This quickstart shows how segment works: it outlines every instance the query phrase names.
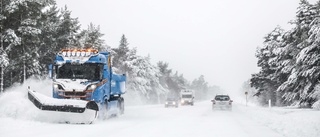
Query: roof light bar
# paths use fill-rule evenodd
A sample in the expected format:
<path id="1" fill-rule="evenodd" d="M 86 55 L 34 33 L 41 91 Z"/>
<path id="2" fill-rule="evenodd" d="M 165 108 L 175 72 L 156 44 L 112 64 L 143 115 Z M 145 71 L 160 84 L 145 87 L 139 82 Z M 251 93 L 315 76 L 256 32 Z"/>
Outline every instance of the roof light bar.
<path id="1" fill-rule="evenodd" d="M 98 50 L 94 49 L 62 49 L 60 52 L 63 56 L 68 57 L 88 57 L 97 53 L 98 53 Z"/>

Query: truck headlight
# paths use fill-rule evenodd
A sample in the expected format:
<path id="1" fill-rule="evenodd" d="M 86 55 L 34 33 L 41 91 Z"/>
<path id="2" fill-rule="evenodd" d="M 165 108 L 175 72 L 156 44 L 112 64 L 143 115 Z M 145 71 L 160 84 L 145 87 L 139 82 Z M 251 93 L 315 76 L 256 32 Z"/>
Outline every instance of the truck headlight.
<path id="1" fill-rule="evenodd" d="M 64 88 L 59 84 L 55 84 L 53 85 L 54 89 L 59 90 L 64 90 Z"/>
<path id="2" fill-rule="evenodd" d="M 95 90 L 97 86 L 93 84 L 91 85 L 89 85 L 86 90 L 90 90 L 94 91 Z"/>

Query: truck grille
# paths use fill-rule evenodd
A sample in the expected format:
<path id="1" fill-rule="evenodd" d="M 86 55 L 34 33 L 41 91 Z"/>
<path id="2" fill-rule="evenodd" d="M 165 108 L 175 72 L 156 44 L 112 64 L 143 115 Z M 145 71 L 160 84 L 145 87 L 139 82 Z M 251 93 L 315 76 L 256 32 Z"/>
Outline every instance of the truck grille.
<path id="1" fill-rule="evenodd" d="M 86 92 L 64 92 L 65 96 L 85 96 L 86 94 Z"/>
<path id="2" fill-rule="evenodd" d="M 87 94 L 86 92 L 65 92 L 62 94 L 60 94 L 60 96 L 66 99 L 76 99 L 87 100 L 87 98 L 91 97 L 91 94 Z"/>

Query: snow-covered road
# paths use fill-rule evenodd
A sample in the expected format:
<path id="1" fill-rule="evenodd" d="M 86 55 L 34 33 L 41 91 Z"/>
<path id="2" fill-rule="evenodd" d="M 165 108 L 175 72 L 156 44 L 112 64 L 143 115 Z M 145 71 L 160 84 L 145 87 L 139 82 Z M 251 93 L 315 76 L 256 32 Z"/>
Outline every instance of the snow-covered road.
<path id="1" fill-rule="evenodd" d="M 245 106 L 241 104 L 239 100 L 234 100 L 233 111 L 211 111 L 211 101 L 196 102 L 194 106 L 180 106 L 177 108 L 165 108 L 164 105 L 144 105 L 134 106 L 126 104 L 125 114 L 119 117 L 112 118 L 105 120 L 98 120 L 94 123 L 89 125 L 52 123 L 50 115 L 46 115 L 47 112 L 39 111 L 27 98 L 26 85 L 12 89 L 0 95 L 0 137 L 19 137 L 23 136 L 38 137 L 72 137 L 70 136 L 79 137 L 97 136 L 118 137 L 236 137 L 279 137 L 283 136 L 290 137 L 320 137 L 320 111 L 308 109 L 276 108 L 266 108 L 254 106 Z M 38 87 L 37 91 L 50 91 L 50 84 L 49 82 L 44 84 L 39 84 L 49 87 L 49 89 L 39 86 L 31 86 Z"/>
<path id="2" fill-rule="evenodd" d="M 133 107 L 128 109 L 126 115 L 117 119 L 111 120 L 115 122 L 126 120 L 123 124 L 127 124 L 127 126 L 119 126 L 123 132 L 119 133 L 115 133 L 111 136 L 121 135 L 125 132 L 129 136 L 162 137 L 164 136 L 175 137 L 180 136 L 193 137 L 197 136 L 206 137 L 232 137 L 236 136 L 245 137 L 257 137 L 255 136 L 275 137 L 280 136 L 270 129 L 266 127 L 262 126 L 251 120 L 245 115 L 240 113 L 239 113 L 237 105 L 232 112 L 228 111 L 212 111 L 210 101 L 195 104 L 195 106 L 182 106 L 178 108 L 166 108 L 162 105 L 152 106 L 137 107 Z"/>
<path id="3" fill-rule="evenodd" d="M 166 108 L 162 105 L 136 106 L 127 107 L 125 115 L 119 117 L 106 120 L 97 120 L 94 124 L 88 125 L 61 124 L 55 123 L 49 123 L 42 119 L 41 121 L 6 118 L 2 117 L 0 119 L 0 132 L 2 137 L 9 137 L 28 136 L 37 137 L 50 136 L 54 137 L 59 136 L 75 136 L 79 137 L 92 136 L 107 136 L 140 137 L 172 137 L 183 136 L 190 137 L 199 136 L 204 137 L 208 136 L 223 137 L 254 137 L 258 136 L 273 137 L 279 137 L 278 133 L 254 121 L 242 112 L 243 107 L 235 105 L 233 111 L 212 111 L 211 109 L 210 102 L 201 102 L 191 106 L 181 106 L 178 108 Z"/>

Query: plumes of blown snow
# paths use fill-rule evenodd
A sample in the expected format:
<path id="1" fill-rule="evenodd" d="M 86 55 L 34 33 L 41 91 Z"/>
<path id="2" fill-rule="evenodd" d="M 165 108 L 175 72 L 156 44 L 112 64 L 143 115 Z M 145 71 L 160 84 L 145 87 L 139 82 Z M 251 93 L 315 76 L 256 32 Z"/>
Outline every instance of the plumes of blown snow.
<path id="1" fill-rule="evenodd" d="M 47 119 L 38 108 L 37 108 L 28 100 L 28 96 L 27 91 L 28 85 L 32 89 L 48 96 L 51 96 L 52 92 L 51 94 L 52 82 L 49 80 L 39 80 L 34 78 L 30 78 L 23 84 L 16 84 L 10 88 L 5 91 L 4 93 L 0 94 L 0 117 L 8 117 L 16 119 L 35 120 L 39 120 L 39 117 L 43 120 Z"/>

